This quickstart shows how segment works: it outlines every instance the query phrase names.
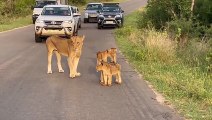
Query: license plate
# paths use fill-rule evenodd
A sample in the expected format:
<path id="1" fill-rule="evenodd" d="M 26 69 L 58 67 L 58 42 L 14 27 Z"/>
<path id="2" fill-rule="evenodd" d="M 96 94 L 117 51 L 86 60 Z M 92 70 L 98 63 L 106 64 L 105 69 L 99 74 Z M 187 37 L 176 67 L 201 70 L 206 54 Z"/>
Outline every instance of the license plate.
<path id="1" fill-rule="evenodd" d="M 61 28 L 61 26 L 57 25 L 48 25 L 47 28 Z"/>
<path id="2" fill-rule="evenodd" d="M 113 24 L 115 22 L 111 21 L 106 21 L 106 24 Z"/>
<path id="3" fill-rule="evenodd" d="M 90 14 L 90 17 L 97 17 L 97 15 L 95 14 Z"/>

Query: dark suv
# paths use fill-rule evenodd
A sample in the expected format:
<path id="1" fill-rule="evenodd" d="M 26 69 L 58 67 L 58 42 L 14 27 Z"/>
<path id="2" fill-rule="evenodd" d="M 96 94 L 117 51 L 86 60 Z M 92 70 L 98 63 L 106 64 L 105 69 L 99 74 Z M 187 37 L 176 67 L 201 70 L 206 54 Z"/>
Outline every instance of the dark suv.
<path id="1" fill-rule="evenodd" d="M 119 5 L 119 3 L 103 3 L 103 5 L 102 10 L 98 11 L 99 13 L 98 18 L 97 16 L 98 24 L 98 29 L 100 29 L 104 27 L 122 27 L 123 25 L 124 18 L 123 14 L 124 12 Z"/>

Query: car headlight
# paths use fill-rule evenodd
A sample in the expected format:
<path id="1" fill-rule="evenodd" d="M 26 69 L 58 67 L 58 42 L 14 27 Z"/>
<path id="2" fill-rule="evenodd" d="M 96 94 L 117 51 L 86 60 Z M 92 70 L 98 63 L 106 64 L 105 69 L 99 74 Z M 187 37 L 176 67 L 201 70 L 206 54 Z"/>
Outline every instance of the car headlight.
<path id="1" fill-rule="evenodd" d="M 117 15 L 114 17 L 120 18 L 121 16 L 122 15 Z"/>
<path id="2" fill-rule="evenodd" d="M 85 18 L 88 18 L 88 13 L 85 13 Z"/>
<path id="3" fill-rule="evenodd" d="M 70 24 L 74 21 L 70 20 L 68 21 L 64 21 L 64 23 L 69 23 Z"/>
<path id="4" fill-rule="evenodd" d="M 44 21 L 39 19 L 36 19 L 36 23 L 44 23 Z"/>

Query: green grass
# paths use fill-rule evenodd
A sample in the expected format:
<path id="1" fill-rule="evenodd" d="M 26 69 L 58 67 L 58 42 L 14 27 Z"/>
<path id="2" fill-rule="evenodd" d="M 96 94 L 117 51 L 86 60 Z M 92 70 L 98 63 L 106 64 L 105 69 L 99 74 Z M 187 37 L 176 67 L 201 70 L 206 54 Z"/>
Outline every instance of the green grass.
<path id="1" fill-rule="evenodd" d="M 6 21 L 4 23 L 0 25 L 0 32 L 13 29 L 15 28 L 22 27 L 27 25 L 32 24 L 32 22 L 31 15 L 24 17 L 15 18 L 9 19 L 11 18 L 7 18 L 3 21 Z"/>
<path id="2" fill-rule="evenodd" d="M 212 75 L 204 71 L 199 67 L 192 67 L 184 63 L 182 58 L 177 55 L 178 50 L 176 42 L 170 40 L 166 32 L 157 32 L 153 29 L 149 30 L 141 30 L 136 28 L 137 22 L 136 24 L 137 17 L 140 12 L 135 12 L 125 17 L 125 22 L 124 27 L 115 31 L 116 41 L 120 49 L 125 56 L 139 72 L 143 75 L 145 80 L 149 81 L 156 89 L 158 91 L 177 108 L 178 112 L 180 113 L 188 119 L 199 120 L 212 120 Z"/>

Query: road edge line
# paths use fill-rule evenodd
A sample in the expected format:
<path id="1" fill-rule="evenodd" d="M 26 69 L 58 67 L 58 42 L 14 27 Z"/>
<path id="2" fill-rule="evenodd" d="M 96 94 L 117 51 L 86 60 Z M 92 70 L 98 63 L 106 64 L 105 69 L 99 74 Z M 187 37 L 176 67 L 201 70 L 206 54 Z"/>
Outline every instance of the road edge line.
<path id="1" fill-rule="evenodd" d="M 34 24 L 30 24 L 25 26 L 15 28 L 8 30 L 0 32 L 0 34 L 13 31 L 16 30 L 28 27 Z"/>

